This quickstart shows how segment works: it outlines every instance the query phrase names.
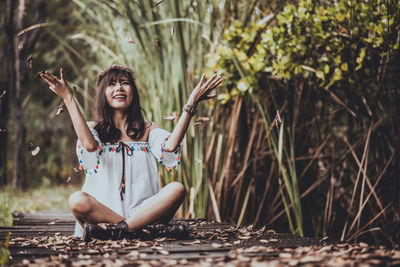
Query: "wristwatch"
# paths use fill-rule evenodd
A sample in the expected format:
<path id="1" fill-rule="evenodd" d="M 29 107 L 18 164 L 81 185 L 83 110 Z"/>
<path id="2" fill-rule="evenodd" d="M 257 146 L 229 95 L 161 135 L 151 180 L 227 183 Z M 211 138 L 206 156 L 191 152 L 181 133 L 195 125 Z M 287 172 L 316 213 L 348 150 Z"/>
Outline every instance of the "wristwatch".
<path id="1" fill-rule="evenodd" d="M 188 104 L 185 104 L 183 108 L 183 111 L 186 111 L 190 116 L 194 116 L 196 114 L 196 110 L 195 107 Z"/>

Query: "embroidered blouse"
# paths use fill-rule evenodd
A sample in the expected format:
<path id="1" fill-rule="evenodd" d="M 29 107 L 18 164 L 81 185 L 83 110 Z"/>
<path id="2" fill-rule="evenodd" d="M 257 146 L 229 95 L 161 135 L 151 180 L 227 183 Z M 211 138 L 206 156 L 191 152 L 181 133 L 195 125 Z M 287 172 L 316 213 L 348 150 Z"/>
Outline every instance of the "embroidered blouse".
<path id="1" fill-rule="evenodd" d="M 157 173 L 157 166 L 153 156 L 161 163 L 165 165 L 169 170 L 173 167 L 177 168 L 180 163 L 180 145 L 175 152 L 163 152 L 163 144 L 170 134 L 169 132 L 160 128 L 156 128 L 150 131 L 147 142 L 138 142 L 136 141 L 120 143 L 101 143 L 96 130 L 89 128 L 99 145 L 96 151 L 92 152 L 88 152 L 83 146 L 79 140 L 77 141 L 76 150 L 80 166 L 86 173 L 86 178 L 81 191 L 88 193 L 101 203 L 123 217 L 128 218 L 133 212 L 137 208 L 147 199 L 159 192 Z M 75 236 L 83 236 L 83 231 L 79 223 L 76 223 L 75 232 Z"/>

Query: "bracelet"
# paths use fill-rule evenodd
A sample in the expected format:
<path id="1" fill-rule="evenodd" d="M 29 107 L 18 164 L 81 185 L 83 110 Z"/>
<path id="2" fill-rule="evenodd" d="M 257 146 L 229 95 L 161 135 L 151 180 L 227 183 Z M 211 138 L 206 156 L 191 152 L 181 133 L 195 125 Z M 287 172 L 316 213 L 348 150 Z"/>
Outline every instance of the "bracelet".
<path id="1" fill-rule="evenodd" d="M 190 116 L 194 116 L 196 114 L 196 110 L 195 107 L 188 104 L 185 104 L 183 108 L 183 111 L 186 111 Z"/>

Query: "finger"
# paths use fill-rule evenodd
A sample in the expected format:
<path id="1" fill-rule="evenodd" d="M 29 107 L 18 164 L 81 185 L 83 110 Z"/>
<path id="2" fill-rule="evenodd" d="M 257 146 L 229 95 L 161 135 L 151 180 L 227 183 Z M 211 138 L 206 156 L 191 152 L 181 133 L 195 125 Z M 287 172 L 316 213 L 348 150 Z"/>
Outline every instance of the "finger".
<path id="1" fill-rule="evenodd" d="M 204 81 L 206 75 L 207 74 L 203 73 L 200 80 L 199 84 L 201 85 L 205 82 Z"/>
<path id="2" fill-rule="evenodd" d="M 64 75 L 64 73 L 63 68 L 60 68 L 60 77 L 61 81 L 65 82 Z"/>
<path id="3" fill-rule="evenodd" d="M 213 82 L 213 83 L 209 85 L 213 87 L 211 88 L 214 88 L 216 84 L 220 84 L 222 82 L 222 78 L 221 77 L 217 77 Z"/>
<path id="4" fill-rule="evenodd" d="M 217 87 L 218 86 L 222 83 L 222 79 L 217 79 L 214 83 L 209 86 L 208 91 L 210 91 Z"/>
<path id="5" fill-rule="evenodd" d="M 51 82 L 47 76 L 44 75 L 46 74 L 41 74 L 40 77 L 50 86 L 54 86 L 54 84 L 52 81 Z"/>
<path id="6" fill-rule="evenodd" d="M 45 71 L 45 74 L 48 76 L 49 80 L 53 81 L 57 81 L 59 79 L 51 73 L 47 71 Z"/>
<path id="7" fill-rule="evenodd" d="M 216 76 L 216 74 L 214 74 L 214 75 L 210 77 L 207 81 L 204 86 L 208 86 L 210 84 L 215 80 Z"/>

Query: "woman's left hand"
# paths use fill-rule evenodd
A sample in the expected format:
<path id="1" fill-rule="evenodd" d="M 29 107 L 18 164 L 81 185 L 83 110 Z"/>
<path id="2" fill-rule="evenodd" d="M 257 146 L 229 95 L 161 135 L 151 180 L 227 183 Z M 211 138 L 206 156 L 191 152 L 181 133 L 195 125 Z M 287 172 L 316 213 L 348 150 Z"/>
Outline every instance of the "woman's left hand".
<path id="1" fill-rule="evenodd" d="M 204 82 L 205 78 L 205 74 L 204 72 L 198 84 L 192 92 L 189 98 L 188 104 L 192 106 L 196 106 L 198 102 L 205 100 L 213 99 L 213 98 L 217 97 L 217 94 L 209 94 L 213 89 L 220 85 L 222 81 L 222 77 L 218 75 L 215 74 L 209 78 L 206 82 Z"/>

